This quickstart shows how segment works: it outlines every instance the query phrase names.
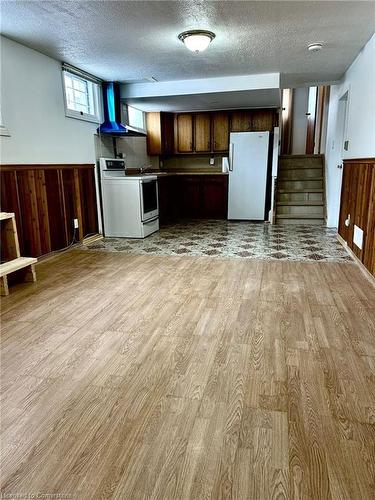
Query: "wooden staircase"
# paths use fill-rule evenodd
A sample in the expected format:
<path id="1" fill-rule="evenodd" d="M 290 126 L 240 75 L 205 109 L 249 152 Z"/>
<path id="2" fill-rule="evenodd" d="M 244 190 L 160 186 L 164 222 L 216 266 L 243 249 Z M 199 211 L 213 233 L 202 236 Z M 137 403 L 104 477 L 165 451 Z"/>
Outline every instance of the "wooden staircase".
<path id="1" fill-rule="evenodd" d="M 276 199 L 276 224 L 314 224 L 321 225 L 325 224 L 325 193 L 324 170 L 324 155 L 286 155 L 279 157 L 279 166 L 277 182 Z"/>

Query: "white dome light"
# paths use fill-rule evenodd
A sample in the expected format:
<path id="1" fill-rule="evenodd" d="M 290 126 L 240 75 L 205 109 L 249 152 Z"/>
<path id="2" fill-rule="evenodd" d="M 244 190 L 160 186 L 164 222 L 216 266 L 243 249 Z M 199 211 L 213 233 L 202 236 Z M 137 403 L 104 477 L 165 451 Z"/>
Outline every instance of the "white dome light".
<path id="1" fill-rule="evenodd" d="M 317 43 L 312 43 L 308 45 L 308 50 L 311 52 L 317 52 L 323 49 L 323 44 L 319 42 L 315 42 Z"/>
<path id="2" fill-rule="evenodd" d="M 211 41 L 215 38 L 215 34 L 213 32 L 201 30 L 192 30 L 181 33 L 178 37 L 185 45 L 190 51 L 197 53 L 201 52 L 207 49 Z"/>

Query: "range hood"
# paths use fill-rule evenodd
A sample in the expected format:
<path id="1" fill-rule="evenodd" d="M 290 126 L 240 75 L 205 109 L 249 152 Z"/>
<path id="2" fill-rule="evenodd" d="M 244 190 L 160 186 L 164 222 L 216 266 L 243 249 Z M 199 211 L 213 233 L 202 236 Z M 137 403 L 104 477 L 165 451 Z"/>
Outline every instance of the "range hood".
<path id="1" fill-rule="evenodd" d="M 102 82 L 103 98 L 104 122 L 98 127 L 97 132 L 100 134 L 105 134 L 115 136 L 134 136 L 143 137 L 146 135 L 138 130 L 127 125 L 126 126 L 121 123 L 121 112 L 120 89 L 120 84 L 115 82 Z"/>

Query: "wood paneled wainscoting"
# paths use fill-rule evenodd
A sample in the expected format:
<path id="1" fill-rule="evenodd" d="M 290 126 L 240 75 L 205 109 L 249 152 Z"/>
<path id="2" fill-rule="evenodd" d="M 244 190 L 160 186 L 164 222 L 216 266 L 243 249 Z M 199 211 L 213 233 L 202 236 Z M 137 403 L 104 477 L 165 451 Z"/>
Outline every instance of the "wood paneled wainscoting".
<path id="1" fill-rule="evenodd" d="M 363 264 L 371 274 L 375 276 L 375 158 L 369 158 L 365 159 L 356 159 L 344 160 L 339 227 L 339 234 L 354 254 Z M 361 249 L 353 242 L 355 225 L 363 231 L 363 242 Z M 344 224 L 347 219 L 349 219 L 349 225 Z"/>
<path id="2" fill-rule="evenodd" d="M 79 227 L 76 234 L 76 240 L 82 240 L 86 235 L 98 232 L 97 212 L 94 170 L 94 164 L 62 164 L 24 165 L 0 165 L 1 196 L 1 210 L 15 213 L 20 242 L 21 254 L 36 257 L 68 246 L 72 241 L 74 232 L 73 219 L 77 218 L 79 222 Z"/>

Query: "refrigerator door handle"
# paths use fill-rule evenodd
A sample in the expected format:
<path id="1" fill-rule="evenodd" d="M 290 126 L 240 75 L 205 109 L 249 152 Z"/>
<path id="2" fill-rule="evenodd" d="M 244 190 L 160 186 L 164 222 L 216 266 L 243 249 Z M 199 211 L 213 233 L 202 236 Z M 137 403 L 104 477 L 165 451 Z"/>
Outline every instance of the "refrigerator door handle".
<path id="1" fill-rule="evenodd" d="M 235 144 L 231 143 L 229 145 L 229 171 L 233 171 L 233 153 L 234 145 Z"/>

